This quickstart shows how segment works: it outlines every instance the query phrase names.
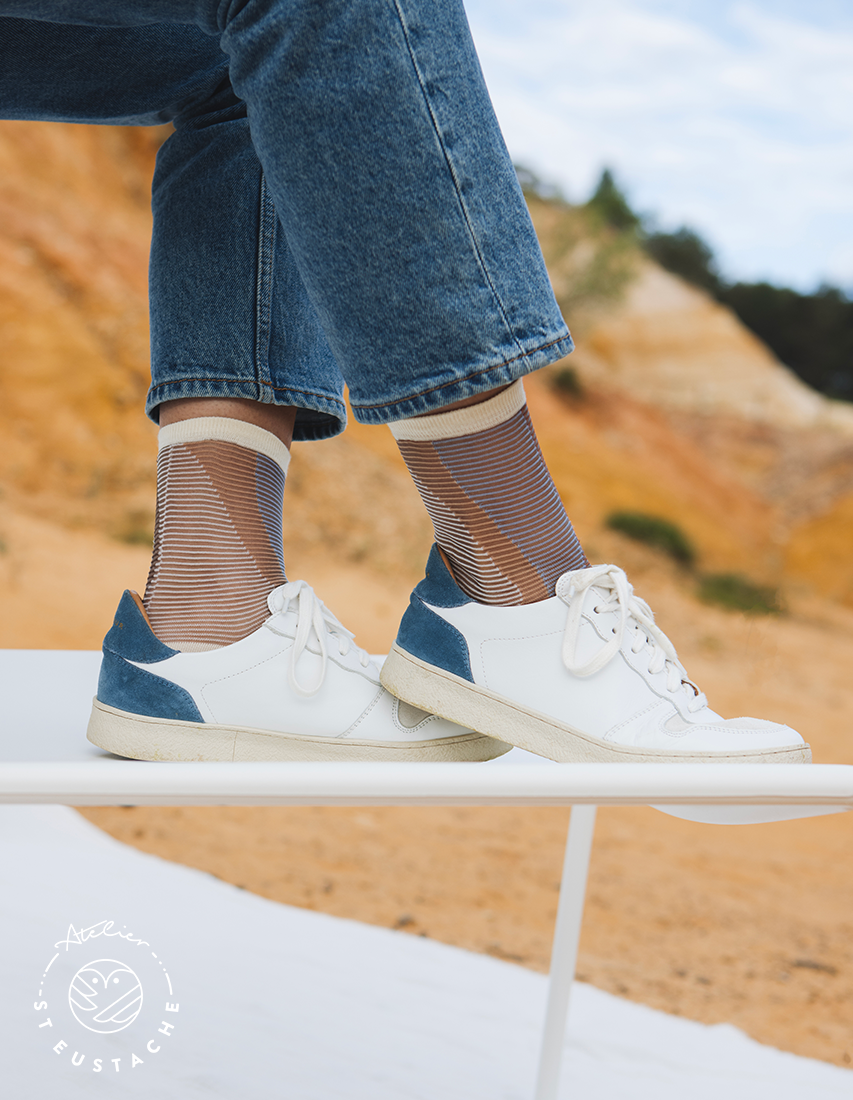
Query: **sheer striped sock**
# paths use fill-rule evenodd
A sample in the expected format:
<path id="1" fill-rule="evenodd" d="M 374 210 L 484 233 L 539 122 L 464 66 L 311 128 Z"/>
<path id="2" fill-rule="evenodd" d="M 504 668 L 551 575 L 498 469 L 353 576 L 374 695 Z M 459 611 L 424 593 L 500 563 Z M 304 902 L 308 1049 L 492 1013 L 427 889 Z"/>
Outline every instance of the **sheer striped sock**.
<path id="1" fill-rule="evenodd" d="M 201 651 L 233 643 L 255 631 L 268 616 L 267 597 L 271 589 L 285 583 L 282 537 L 282 503 L 289 451 L 273 433 L 236 419 L 208 417 L 182 421 L 160 429 L 157 474 L 157 501 L 153 555 L 143 602 L 154 632 L 162 641 L 181 651 Z"/>
<path id="2" fill-rule="evenodd" d="M 433 522 L 437 543 L 450 561 L 457 583 L 468 596 L 486 604 L 517 605 L 553 597 L 557 578 L 566 571 L 586 567 L 588 563 L 542 457 L 526 405 L 521 380 L 485 402 L 444 413 L 398 421 L 389 425 Z"/>

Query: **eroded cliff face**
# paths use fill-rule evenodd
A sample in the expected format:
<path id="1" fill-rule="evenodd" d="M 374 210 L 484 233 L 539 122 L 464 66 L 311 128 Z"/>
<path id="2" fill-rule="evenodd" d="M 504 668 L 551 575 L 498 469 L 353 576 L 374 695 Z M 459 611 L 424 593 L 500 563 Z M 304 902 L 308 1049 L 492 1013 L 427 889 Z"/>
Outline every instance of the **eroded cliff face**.
<path id="1" fill-rule="evenodd" d="M 148 184 L 160 132 L 112 128 L 1 122 L 0 127 L 0 437 L 0 478 L 8 503 L 66 524 L 94 526 L 119 535 L 130 511 L 150 509 L 151 463 L 156 450 L 155 433 L 140 412 L 148 377 L 147 262 L 150 228 Z"/>
<path id="2" fill-rule="evenodd" d="M 0 588 L 6 595 L 0 644 L 38 644 L 28 610 L 57 575 L 73 575 L 86 594 L 85 643 L 64 632 L 61 644 L 97 644 L 90 634 L 114 602 L 118 574 L 125 570 L 129 583 L 144 584 L 145 545 L 153 525 L 156 430 L 142 412 L 148 380 L 147 255 L 150 233 L 149 188 L 160 131 L 0 122 L 0 541 Z M 703 569 L 744 571 L 757 579 L 792 580 L 853 601 L 853 561 L 847 561 L 853 503 L 853 410 L 808 391 L 726 310 L 647 261 L 619 256 L 617 276 L 634 264 L 634 277 L 619 299 L 582 317 L 576 353 L 567 362 L 576 368 L 586 391 L 580 399 L 561 399 L 548 380 L 564 363 L 527 380 L 530 402 L 555 479 L 584 541 L 602 544 L 602 520 L 614 508 L 635 508 L 679 522 L 699 548 Z M 335 561 L 384 583 L 396 576 L 403 587 L 416 577 L 432 532 L 387 431 L 353 426 L 341 440 L 297 446 L 288 481 L 286 531 L 289 562 L 333 576 Z M 535 220 L 560 287 L 590 251 L 545 208 L 534 209 Z M 18 616 L 27 618 L 26 641 L 15 643 Z M 43 552 L 47 543 L 63 548 L 63 562 Z"/>
<path id="3" fill-rule="evenodd" d="M 853 405 L 829 400 L 807 386 L 779 363 L 763 343 L 743 326 L 730 310 L 644 257 L 637 261 L 634 278 L 616 308 L 594 322 L 586 334 L 577 364 L 589 380 L 613 385 L 656 407 L 712 416 L 733 416 L 787 430 L 808 429 L 833 432 L 853 442 Z"/>
<path id="4" fill-rule="evenodd" d="M 641 471 L 628 467 L 605 492 L 605 498 L 623 497 L 630 484 L 633 497 L 651 509 L 655 488 L 662 513 L 682 524 L 702 549 L 707 565 L 744 568 L 773 580 L 810 588 L 853 604 L 853 404 L 829 400 L 801 383 L 730 311 L 637 253 L 621 260 L 633 266 L 633 279 L 621 285 L 621 293 L 579 313 L 577 351 L 554 371 L 570 364 L 591 396 L 590 410 L 611 403 L 617 421 L 626 401 L 634 408 L 633 428 L 617 431 L 601 417 L 599 438 L 613 448 L 658 454 L 657 475 L 649 465 Z M 544 238 L 558 296 L 567 293 L 567 274 L 577 280 L 577 256 L 593 269 L 582 242 L 568 232 L 555 210 L 534 200 L 531 207 L 537 230 Z M 727 485 L 732 511 L 721 519 L 713 486 Z M 694 457 L 687 470 L 678 461 L 665 465 L 679 450 Z M 591 477 L 601 476 L 608 459 L 600 459 Z M 732 540 L 747 553 L 740 555 Z"/>
<path id="5" fill-rule="evenodd" d="M 691 441 L 704 460 L 705 473 L 690 479 L 697 488 L 710 469 L 758 498 L 764 507 L 752 515 L 765 529 L 768 540 L 752 567 L 772 578 L 807 586 L 853 606 L 853 404 L 833 401 L 810 389 L 773 357 L 769 350 L 726 309 L 699 291 L 643 259 L 622 302 L 608 314 L 595 320 L 581 341 L 573 362 L 581 377 L 593 387 L 613 388 L 649 409 L 656 409 L 680 437 Z M 748 543 L 750 526 L 736 509 L 723 523 L 729 532 Z M 710 549 L 712 544 L 689 515 L 684 522 L 694 530 L 699 545 Z"/>

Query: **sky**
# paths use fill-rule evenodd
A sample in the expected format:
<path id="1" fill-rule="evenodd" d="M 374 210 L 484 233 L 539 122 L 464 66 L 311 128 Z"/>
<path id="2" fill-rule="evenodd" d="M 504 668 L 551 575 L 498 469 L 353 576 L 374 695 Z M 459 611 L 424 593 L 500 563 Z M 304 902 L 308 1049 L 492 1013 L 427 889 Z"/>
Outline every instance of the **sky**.
<path id="1" fill-rule="evenodd" d="M 727 279 L 766 280 L 808 291 L 827 281 L 853 292 L 853 4 L 848 0 L 761 0 L 752 2 L 697 0 L 464 0 L 489 89 L 513 159 L 559 187 L 570 201 L 585 201 L 605 166 L 611 167 L 634 209 L 655 219 L 661 230 L 690 225 L 710 244 Z"/>

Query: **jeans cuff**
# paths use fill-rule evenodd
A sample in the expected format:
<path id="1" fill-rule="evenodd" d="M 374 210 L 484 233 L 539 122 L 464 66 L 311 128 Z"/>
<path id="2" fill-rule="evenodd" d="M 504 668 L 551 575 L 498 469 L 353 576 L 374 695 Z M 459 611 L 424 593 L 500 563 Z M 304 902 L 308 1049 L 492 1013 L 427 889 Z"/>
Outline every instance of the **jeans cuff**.
<path id="1" fill-rule="evenodd" d="M 146 400 L 146 413 L 156 424 L 159 420 L 158 406 L 166 401 L 184 398 L 238 398 L 281 406 L 295 406 L 297 411 L 293 437 L 294 441 L 321 440 L 339 435 L 346 427 L 347 413 L 344 401 L 337 396 L 288 388 L 274 387 L 266 383 L 246 380 L 205 378 L 185 378 L 169 382 L 163 382 L 151 387 Z"/>
<path id="2" fill-rule="evenodd" d="M 380 404 L 358 404 L 351 399 L 353 414 L 358 422 L 368 424 L 383 424 L 439 410 L 449 404 L 509 384 L 570 354 L 575 345 L 568 330 L 564 329 L 562 334 L 517 356 L 486 367 L 480 367 L 438 384 L 430 385 L 404 398 Z"/>

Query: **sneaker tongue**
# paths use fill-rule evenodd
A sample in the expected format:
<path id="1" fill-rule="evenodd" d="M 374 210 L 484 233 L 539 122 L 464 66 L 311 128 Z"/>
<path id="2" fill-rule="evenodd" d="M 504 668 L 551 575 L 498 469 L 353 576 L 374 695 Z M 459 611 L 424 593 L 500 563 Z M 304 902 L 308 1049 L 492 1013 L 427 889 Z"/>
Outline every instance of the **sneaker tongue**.
<path id="1" fill-rule="evenodd" d="M 599 599 L 602 594 L 609 598 L 612 591 L 612 585 L 608 584 L 600 585 L 596 584 L 596 579 L 612 576 L 614 571 L 622 573 L 615 565 L 597 565 L 567 572 L 561 575 L 556 586 L 556 594 L 564 599 L 569 598 L 573 587 L 576 591 L 585 591 L 595 589 Z"/>

